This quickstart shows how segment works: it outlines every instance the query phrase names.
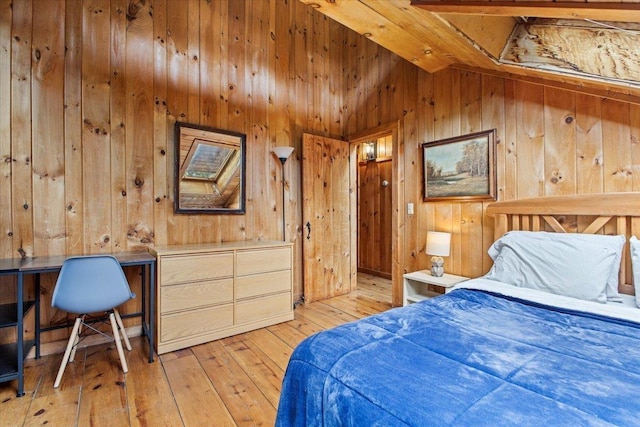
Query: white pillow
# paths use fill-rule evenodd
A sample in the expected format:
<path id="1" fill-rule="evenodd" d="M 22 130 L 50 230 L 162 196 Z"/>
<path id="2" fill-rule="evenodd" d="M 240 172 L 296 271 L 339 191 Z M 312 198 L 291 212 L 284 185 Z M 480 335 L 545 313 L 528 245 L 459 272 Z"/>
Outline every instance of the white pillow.
<path id="1" fill-rule="evenodd" d="M 632 266 L 633 277 L 634 281 L 636 306 L 640 307 L 640 241 L 634 235 L 629 239 L 630 247 Z"/>
<path id="2" fill-rule="evenodd" d="M 625 240 L 624 236 L 612 236 L 572 233 L 560 233 L 512 231 L 497 240 L 489 249 L 489 254 L 494 261 L 494 265 L 485 277 L 491 279 L 521 287 L 535 289 L 585 300 L 607 303 L 607 286 L 615 273 L 615 288 L 617 296 L 619 261 Z"/>

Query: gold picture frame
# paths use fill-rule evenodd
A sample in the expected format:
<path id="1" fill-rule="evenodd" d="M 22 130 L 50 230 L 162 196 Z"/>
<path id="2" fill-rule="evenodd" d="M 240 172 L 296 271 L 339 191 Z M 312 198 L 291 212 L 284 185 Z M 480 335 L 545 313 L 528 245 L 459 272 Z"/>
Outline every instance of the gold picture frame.
<path id="1" fill-rule="evenodd" d="M 496 200 L 496 168 L 495 163 L 496 141 L 496 129 L 465 135 L 422 144 L 423 166 L 423 200 L 427 202 L 432 201 L 456 201 Z"/>

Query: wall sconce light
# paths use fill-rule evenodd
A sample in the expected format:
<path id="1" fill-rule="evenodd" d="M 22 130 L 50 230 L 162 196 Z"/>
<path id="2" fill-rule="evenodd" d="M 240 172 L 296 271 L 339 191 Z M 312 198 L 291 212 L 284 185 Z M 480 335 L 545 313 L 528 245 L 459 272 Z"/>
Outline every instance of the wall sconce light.
<path id="1" fill-rule="evenodd" d="M 427 231 L 426 255 L 432 255 L 431 262 L 432 262 L 431 275 L 435 277 L 441 277 L 444 273 L 444 261 L 442 257 L 448 257 L 450 254 L 450 246 L 451 234 L 446 232 Z"/>
<path id="2" fill-rule="evenodd" d="M 371 141 L 369 142 L 365 142 L 363 145 L 363 160 L 366 161 L 372 161 L 376 160 L 377 156 L 377 142 L 375 141 Z"/>
<path id="3" fill-rule="evenodd" d="M 284 169 L 284 165 L 287 160 L 291 155 L 294 150 L 294 147 L 284 146 L 279 146 L 273 148 L 272 152 L 277 156 L 281 163 L 282 177 L 282 223 L 283 241 L 286 241 L 286 232 L 285 209 L 285 186 Z"/>

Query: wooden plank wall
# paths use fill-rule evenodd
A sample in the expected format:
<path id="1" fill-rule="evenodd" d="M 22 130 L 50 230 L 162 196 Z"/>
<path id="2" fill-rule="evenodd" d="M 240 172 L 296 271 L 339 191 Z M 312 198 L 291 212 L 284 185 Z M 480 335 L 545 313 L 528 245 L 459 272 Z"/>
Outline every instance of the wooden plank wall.
<path id="1" fill-rule="evenodd" d="M 448 108 L 453 127 L 459 126 L 451 136 L 496 127 L 498 136 L 498 197 L 502 200 L 554 195 L 640 190 L 640 184 L 634 176 L 640 168 L 640 151 L 638 147 L 640 123 L 636 118 L 640 113 L 640 106 L 636 103 L 628 103 L 558 89 L 452 69 L 440 74 L 449 74 L 454 81 L 459 79 L 463 83 L 461 87 L 453 86 L 439 97 L 434 97 L 433 103 L 452 103 L 451 99 L 459 98 L 463 101 Z M 484 274 L 492 265 L 485 252 L 492 240 L 490 229 L 493 222 L 482 214 L 487 203 L 422 203 L 421 207 L 428 220 L 426 224 L 420 222 L 420 217 L 407 220 L 415 232 L 406 233 L 409 246 L 404 253 L 420 253 L 425 243 L 425 231 L 432 228 L 454 231 L 453 254 L 448 261 L 450 272 L 470 276 Z M 409 270 L 427 265 L 426 256 L 421 255 L 418 259 L 409 259 L 405 266 Z M 407 200 L 421 200 L 413 186 L 405 186 Z M 415 165 L 406 156 L 404 165 L 408 168 Z M 433 124 L 435 134 L 440 126 L 437 119 Z M 412 175 L 419 177 L 419 172 L 414 166 Z M 429 134 L 417 137 L 429 141 Z M 469 93 L 476 93 L 473 99 L 468 98 Z"/>
<path id="2" fill-rule="evenodd" d="M 427 229 L 453 231 L 452 254 L 446 261 L 446 271 L 476 277 L 491 266 L 486 251 L 492 240 L 492 223 L 483 215 L 486 203 L 422 203 L 420 143 L 496 127 L 498 138 L 498 191 L 501 199 L 557 194 L 640 190 L 640 102 L 630 103 L 452 68 L 431 75 L 299 2 L 280 0 L 213 1 L 127 0 L 0 0 L 0 257 L 144 249 L 149 245 L 281 238 L 280 166 L 269 150 L 277 144 L 297 147 L 285 166 L 287 235 L 295 244 L 295 297 L 302 291 L 301 168 L 299 157 L 302 132 L 341 138 L 396 120 L 402 120 L 404 146 L 399 147 L 399 199 L 416 205 L 415 216 L 399 210 L 400 242 L 397 275 L 429 266 L 424 250 Z M 247 133 L 248 156 L 246 216 L 180 215 L 173 214 L 173 124 L 177 119 Z M 56 276 L 46 277 L 42 289 L 45 308 Z M 50 322 L 55 314 L 43 307 L 43 323 Z M 134 270 L 128 273 L 135 289 L 139 279 Z M 13 298 L 12 292 L 3 292 L 1 300 Z M 60 338 L 53 333 L 44 340 Z"/>
<path id="3" fill-rule="evenodd" d="M 407 215 L 405 204 L 399 210 L 400 246 L 395 281 L 399 285 L 403 273 L 426 268 L 430 265 L 425 250 L 427 230 L 452 231 L 452 255 L 445 260 L 446 272 L 473 277 L 486 273 L 492 264 L 486 252 L 493 240 L 493 220 L 484 214 L 487 202 L 450 202 L 426 203 L 422 201 L 421 186 L 422 175 L 420 147 L 422 143 L 493 128 L 497 128 L 497 186 L 499 199 L 504 200 L 553 195 L 627 191 L 640 191 L 640 98 L 626 102 L 563 89 L 454 68 L 430 74 L 415 67 L 362 37 L 350 33 L 346 60 L 346 135 L 361 134 L 366 129 L 395 120 L 403 120 L 403 146 L 399 148 L 399 198 L 416 205 L 415 215 Z M 397 291 L 393 303 L 399 305 L 401 296 Z"/>
<path id="4" fill-rule="evenodd" d="M 116 0 L 0 0 L 0 219 L 0 258 L 139 250 L 154 245 L 282 238 L 281 170 L 279 161 L 270 153 L 273 146 L 288 145 L 297 149 L 285 165 L 287 238 L 295 242 L 296 300 L 302 293 L 300 162 L 301 134 L 307 132 L 340 138 L 342 134 L 343 79 L 340 66 L 348 30 L 298 1 Z M 177 120 L 247 133 L 247 215 L 176 215 L 173 211 L 173 177 L 174 145 L 173 124 Z M 62 320 L 49 306 L 56 275 L 47 275 L 43 281 L 43 325 Z M 137 270 L 126 271 L 135 291 L 140 291 Z M 1 301 L 16 297 L 12 287 L 2 287 Z M 45 334 L 45 342 L 65 337 L 66 330 Z M 0 277 L 1 285 L 12 283 L 10 278 Z"/>

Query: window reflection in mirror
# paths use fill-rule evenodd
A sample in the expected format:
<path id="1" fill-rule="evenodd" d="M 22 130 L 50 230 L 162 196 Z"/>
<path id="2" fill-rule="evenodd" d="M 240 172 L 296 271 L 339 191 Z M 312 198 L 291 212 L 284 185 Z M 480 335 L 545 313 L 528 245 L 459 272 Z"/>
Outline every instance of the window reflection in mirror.
<path id="1" fill-rule="evenodd" d="M 216 129 L 198 125 L 176 122 L 176 178 L 175 211 L 179 213 L 227 213 L 231 214 L 244 213 L 245 163 L 245 134 Z"/>

